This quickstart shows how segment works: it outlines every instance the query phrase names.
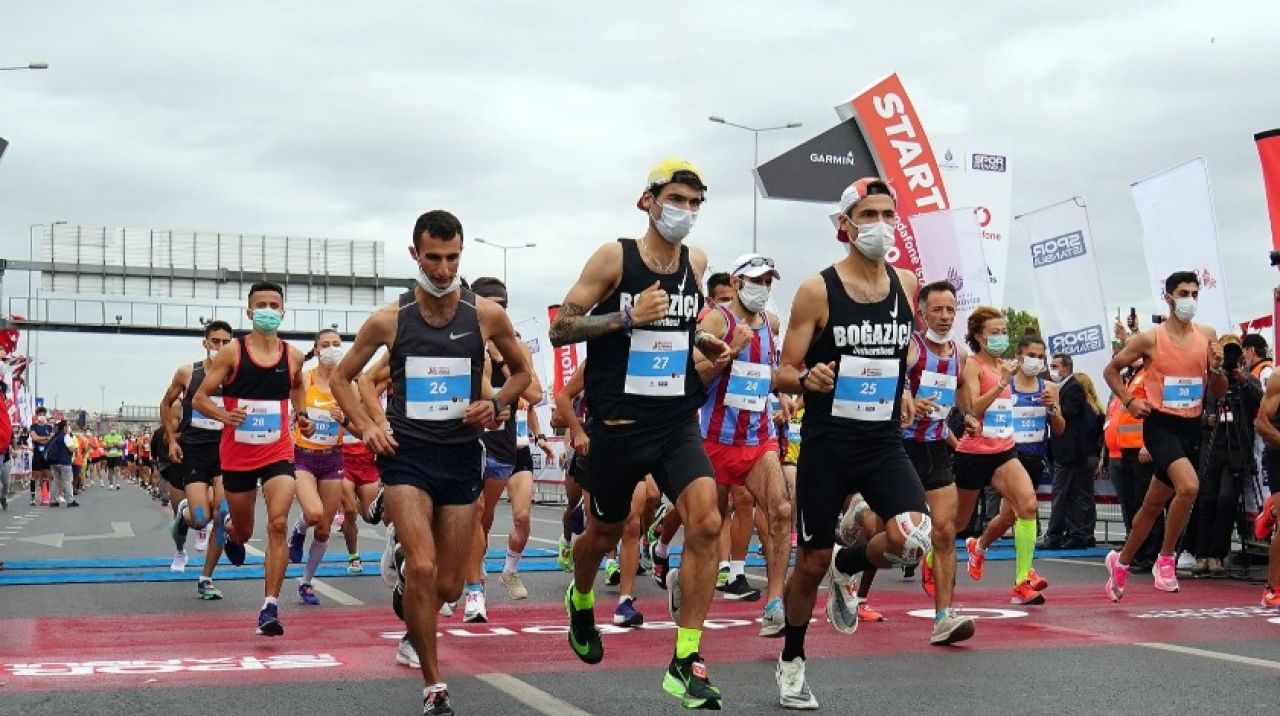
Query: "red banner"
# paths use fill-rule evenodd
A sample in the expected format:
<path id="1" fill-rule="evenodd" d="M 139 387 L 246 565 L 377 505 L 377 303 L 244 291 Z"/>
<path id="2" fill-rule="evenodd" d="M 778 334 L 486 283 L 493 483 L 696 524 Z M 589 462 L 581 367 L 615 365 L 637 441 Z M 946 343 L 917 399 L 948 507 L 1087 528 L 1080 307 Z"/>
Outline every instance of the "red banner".
<path id="1" fill-rule="evenodd" d="M 1280 250 L 1280 129 L 1255 134 L 1256 141 L 1261 163 L 1271 227 L 1273 249 Z"/>
<path id="2" fill-rule="evenodd" d="M 553 348 L 554 364 L 554 395 L 558 395 L 577 370 L 579 362 L 578 347 L 576 343 L 562 346 L 557 346 Z M 549 324 L 554 324 L 559 310 L 559 305 L 553 305 L 548 307 L 549 317 Z"/>
<path id="3" fill-rule="evenodd" d="M 1251 321 L 1241 323 L 1241 336 L 1253 333 L 1259 333 L 1268 328 L 1273 327 L 1273 316 L 1268 315 L 1256 318 Z"/>
<path id="4" fill-rule="evenodd" d="M 835 108 L 842 119 L 855 118 L 876 162 L 879 175 L 891 184 L 896 194 L 900 218 L 895 249 L 888 257 L 889 262 L 899 268 L 910 270 L 923 280 L 919 249 L 909 222 L 911 215 L 949 208 L 949 203 L 941 173 L 926 134 L 898 76 L 893 74 L 877 83 L 845 104 Z"/>

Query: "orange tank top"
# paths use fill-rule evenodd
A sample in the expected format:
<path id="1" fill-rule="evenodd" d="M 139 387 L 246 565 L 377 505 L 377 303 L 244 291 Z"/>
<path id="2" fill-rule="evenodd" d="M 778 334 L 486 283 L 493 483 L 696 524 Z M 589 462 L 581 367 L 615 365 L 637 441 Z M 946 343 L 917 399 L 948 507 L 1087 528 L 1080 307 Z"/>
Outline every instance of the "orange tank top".
<path id="1" fill-rule="evenodd" d="M 1015 449 L 1014 429 L 1012 417 L 1014 404 L 1011 387 L 1007 385 L 987 409 L 975 415 L 982 426 L 981 435 L 970 435 L 966 433 L 961 439 L 956 451 L 971 454 L 996 454 Z M 989 393 L 999 382 L 1000 378 L 996 370 L 974 357 L 980 366 L 979 389 L 980 396 Z"/>
<path id="2" fill-rule="evenodd" d="M 314 450 L 325 450 L 336 449 L 341 445 L 343 430 L 340 424 L 331 416 L 330 411 L 336 405 L 336 401 L 330 392 L 320 389 L 315 380 L 316 368 L 305 373 L 306 386 L 306 413 L 316 430 L 310 439 L 303 436 L 295 426 L 294 433 L 295 444 L 305 449 Z"/>
<path id="3" fill-rule="evenodd" d="M 1209 346 L 1207 337 L 1195 324 L 1191 324 L 1193 329 L 1185 344 L 1179 344 L 1167 333 L 1166 324 L 1162 323 L 1155 328 L 1155 352 L 1146 371 L 1147 375 L 1145 380 L 1147 399 L 1157 411 L 1174 417 L 1196 418 L 1201 415 L 1207 376 Z"/>

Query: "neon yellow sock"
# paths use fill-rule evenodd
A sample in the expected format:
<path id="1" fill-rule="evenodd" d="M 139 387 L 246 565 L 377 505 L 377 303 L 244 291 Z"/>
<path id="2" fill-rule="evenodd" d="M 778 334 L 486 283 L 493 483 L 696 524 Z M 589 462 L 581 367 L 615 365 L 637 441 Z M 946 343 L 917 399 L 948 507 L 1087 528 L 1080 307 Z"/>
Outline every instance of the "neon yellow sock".
<path id="1" fill-rule="evenodd" d="M 927 566 L 931 569 L 934 567 L 934 553 L 933 549 L 929 549 L 925 554 L 925 561 Z"/>
<path id="2" fill-rule="evenodd" d="M 1016 571 L 1015 586 L 1028 579 L 1029 572 L 1033 564 L 1035 544 L 1037 532 L 1037 520 L 1031 519 L 1018 518 L 1015 522 L 1014 529 L 1014 534 L 1016 561 Z"/>
<path id="3" fill-rule="evenodd" d="M 699 629 L 689 629 L 682 627 L 678 627 L 677 631 L 676 658 L 683 659 L 699 651 L 701 634 L 703 632 Z"/>
<path id="4" fill-rule="evenodd" d="M 576 585 L 571 585 L 571 589 L 570 594 L 571 602 L 574 608 L 580 610 L 589 609 L 593 607 L 595 602 L 594 589 L 590 590 L 585 594 L 580 594 L 576 588 Z"/>

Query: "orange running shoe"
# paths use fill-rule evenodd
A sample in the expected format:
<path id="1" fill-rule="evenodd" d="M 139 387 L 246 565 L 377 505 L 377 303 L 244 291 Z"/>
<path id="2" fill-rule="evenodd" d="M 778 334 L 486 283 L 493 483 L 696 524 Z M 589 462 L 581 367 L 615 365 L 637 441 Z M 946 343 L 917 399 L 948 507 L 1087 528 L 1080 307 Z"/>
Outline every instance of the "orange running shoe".
<path id="1" fill-rule="evenodd" d="M 1280 609 L 1280 591 L 1273 587 L 1267 586 L 1264 591 L 1262 599 L 1262 606 L 1272 608 Z"/>
<path id="2" fill-rule="evenodd" d="M 971 537 L 967 539 L 965 544 L 968 557 L 967 571 L 970 577 L 975 581 L 982 581 L 985 561 L 985 550 L 982 550 L 979 546 L 977 538 Z"/>
<path id="3" fill-rule="evenodd" d="M 866 601 L 859 600 L 857 608 L 858 616 L 860 621 L 881 622 L 885 621 L 885 617 L 879 612 L 870 607 Z"/>
<path id="4" fill-rule="evenodd" d="M 1047 580 L 1037 574 L 1035 570 L 1031 569 L 1028 574 L 1028 581 L 1033 589 L 1036 591 L 1042 591 L 1048 588 L 1049 584 Z"/>
<path id="5" fill-rule="evenodd" d="M 1268 496 L 1259 514 L 1256 519 L 1254 527 L 1255 536 L 1259 541 L 1264 541 L 1269 537 L 1272 530 L 1276 523 L 1276 518 L 1274 513 L 1275 507 L 1275 493 Z"/>
<path id="6" fill-rule="evenodd" d="M 920 560 L 921 576 L 921 585 L 926 594 L 931 597 L 935 597 L 936 585 L 933 568 L 929 564 L 929 555 Z"/>
<path id="7" fill-rule="evenodd" d="M 1029 580 L 1025 580 L 1021 583 L 1013 588 L 1010 603 L 1014 605 L 1037 605 L 1045 603 L 1045 597 L 1040 592 L 1033 589 Z"/>

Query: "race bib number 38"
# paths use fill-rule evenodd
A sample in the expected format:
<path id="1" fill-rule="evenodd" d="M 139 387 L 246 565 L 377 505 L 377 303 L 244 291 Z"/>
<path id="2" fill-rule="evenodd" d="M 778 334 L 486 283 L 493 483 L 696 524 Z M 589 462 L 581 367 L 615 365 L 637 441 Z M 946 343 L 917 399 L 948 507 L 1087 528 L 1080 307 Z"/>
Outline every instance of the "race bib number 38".
<path id="1" fill-rule="evenodd" d="M 461 357 L 450 358 L 440 357 L 408 356 L 406 360 L 405 374 L 406 392 L 406 414 L 409 419 L 434 421 L 462 419 L 470 400 L 471 386 L 470 359 Z"/>
<path id="2" fill-rule="evenodd" d="M 877 422 L 890 420 L 898 397 L 899 364 L 896 360 L 872 359 L 846 355 L 841 357 L 832 407 L 832 416 L 862 421 Z"/>
<path id="3" fill-rule="evenodd" d="M 240 400 L 236 406 L 245 410 L 245 420 L 235 429 L 234 438 L 237 443 L 260 445 L 275 443 L 281 439 L 282 423 L 281 402 L 275 401 Z"/>
<path id="4" fill-rule="evenodd" d="M 685 393 L 685 378 L 689 352 L 689 337 L 685 332 L 665 331 L 633 330 L 624 385 L 626 394 L 663 397 L 680 396 Z"/>
<path id="5" fill-rule="evenodd" d="M 1165 378 L 1162 395 L 1164 407 L 1176 409 L 1190 409 L 1200 407 L 1203 397 L 1203 379 L 1198 377 L 1188 378 L 1168 376 Z"/>
<path id="6" fill-rule="evenodd" d="M 771 379 L 771 369 L 769 365 L 735 361 L 731 366 L 724 401 L 725 406 L 753 412 L 762 412 L 769 403 L 768 395 Z"/>

